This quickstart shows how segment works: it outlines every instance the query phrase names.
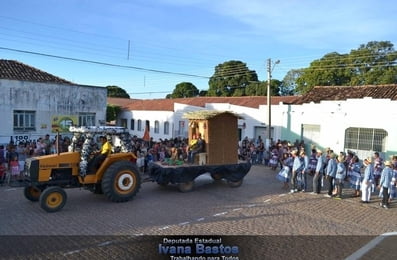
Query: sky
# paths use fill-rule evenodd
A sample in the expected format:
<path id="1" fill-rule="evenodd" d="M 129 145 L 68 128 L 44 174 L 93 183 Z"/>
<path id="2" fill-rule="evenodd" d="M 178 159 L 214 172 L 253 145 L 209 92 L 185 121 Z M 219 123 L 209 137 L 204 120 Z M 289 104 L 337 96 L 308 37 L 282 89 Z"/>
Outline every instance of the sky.
<path id="1" fill-rule="evenodd" d="M 345 54 L 371 41 L 388 41 L 397 45 L 397 2 L 393 0 L 212 0 L 20 0 L 0 0 L 0 59 L 16 60 L 77 84 L 99 86 L 114 85 L 125 89 L 131 98 L 144 99 L 162 98 L 171 93 L 178 83 L 191 82 L 200 90 L 208 90 L 208 80 L 214 73 L 216 66 L 230 60 L 238 60 L 244 62 L 250 70 L 255 70 L 260 81 L 268 80 L 267 60 L 271 59 L 273 79 L 282 80 L 289 70 L 309 67 L 311 62 L 333 52 Z"/>

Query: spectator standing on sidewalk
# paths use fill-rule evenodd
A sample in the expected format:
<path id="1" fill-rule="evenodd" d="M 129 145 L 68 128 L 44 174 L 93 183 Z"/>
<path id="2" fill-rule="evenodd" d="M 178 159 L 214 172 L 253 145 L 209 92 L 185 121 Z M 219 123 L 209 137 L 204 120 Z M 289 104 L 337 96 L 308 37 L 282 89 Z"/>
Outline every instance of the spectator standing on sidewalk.
<path id="1" fill-rule="evenodd" d="M 397 162 L 397 156 L 395 155 L 393 156 L 392 157 L 392 164 L 393 174 L 391 182 L 391 187 L 389 192 L 390 196 L 389 199 L 389 203 L 394 199 L 397 197 Z"/>
<path id="2" fill-rule="evenodd" d="M 368 157 L 368 158 L 364 160 L 364 168 L 365 166 L 363 178 L 361 185 L 361 189 L 362 193 L 361 200 L 362 203 L 369 203 L 371 195 L 372 184 L 374 180 L 374 170 L 371 157 Z"/>
<path id="3" fill-rule="evenodd" d="M 301 150 L 300 156 L 302 168 L 301 173 L 301 184 L 302 192 L 305 192 L 307 189 L 307 175 L 309 171 L 308 168 L 309 163 L 309 159 L 304 150 Z"/>
<path id="4" fill-rule="evenodd" d="M 389 207 L 389 190 L 393 174 L 392 165 L 390 161 L 385 161 L 384 165 L 385 165 L 384 169 L 383 169 L 381 174 L 378 188 L 381 189 L 382 189 L 382 201 L 380 204 L 382 207 L 388 209 Z"/>
<path id="5" fill-rule="evenodd" d="M 335 153 L 330 153 L 330 157 L 327 166 L 326 173 L 326 177 L 328 181 L 328 193 L 325 195 L 328 197 L 332 197 L 332 195 L 334 187 L 334 180 L 336 175 L 337 167 L 336 157 Z"/>
<path id="6" fill-rule="evenodd" d="M 359 161 L 359 159 L 357 155 L 353 155 L 350 162 L 348 166 L 348 173 L 350 185 L 355 191 L 353 197 L 359 197 L 360 195 L 361 174 L 361 165 Z"/>
<path id="7" fill-rule="evenodd" d="M 298 151 L 294 150 L 293 152 L 292 150 L 293 163 L 291 181 L 291 193 L 297 192 L 298 190 L 298 186 L 297 179 L 298 175 L 302 170 L 302 162 L 298 153 Z"/>
<path id="8" fill-rule="evenodd" d="M 337 159 L 337 168 L 335 178 L 336 196 L 336 198 L 342 199 L 342 193 L 343 183 L 346 176 L 346 168 L 344 164 L 345 159 L 343 155 L 339 155 Z"/>
<path id="9" fill-rule="evenodd" d="M 321 190 L 321 184 L 323 176 L 324 162 L 324 158 L 322 155 L 322 151 L 320 150 L 317 151 L 316 159 L 317 163 L 316 164 L 315 173 L 313 179 L 313 193 L 320 194 Z"/>
<path id="10" fill-rule="evenodd" d="M 317 154 L 318 156 L 316 149 L 312 149 L 311 152 L 310 158 L 309 159 L 308 170 L 310 175 L 313 176 L 315 174 L 317 165 L 317 159 L 318 161 Z"/>
<path id="11" fill-rule="evenodd" d="M 375 180 L 374 184 L 374 188 L 377 186 L 379 186 L 379 182 L 380 178 L 383 168 L 383 158 L 381 158 L 378 152 L 375 152 L 374 155 L 374 161 L 373 159 L 374 167 L 374 180 Z M 374 189 L 373 190 L 374 192 Z"/>

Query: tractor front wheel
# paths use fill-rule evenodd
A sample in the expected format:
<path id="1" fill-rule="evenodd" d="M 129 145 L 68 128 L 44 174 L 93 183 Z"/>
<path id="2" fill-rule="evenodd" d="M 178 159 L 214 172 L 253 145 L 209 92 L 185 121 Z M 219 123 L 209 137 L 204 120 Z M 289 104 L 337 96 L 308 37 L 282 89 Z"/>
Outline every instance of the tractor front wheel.
<path id="1" fill-rule="evenodd" d="M 66 204 L 67 196 L 66 192 L 61 187 L 55 186 L 54 186 L 46 188 L 41 194 L 40 197 L 40 204 L 41 208 L 48 212 L 55 212 L 61 210 L 64 206 Z"/>
<path id="2" fill-rule="evenodd" d="M 141 179 L 140 174 L 138 168 L 134 164 L 129 161 L 118 161 L 110 165 L 104 174 L 102 181 L 102 191 L 111 201 L 116 202 L 123 202 L 128 201 L 136 195 L 140 188 L 141 183 Z"/>

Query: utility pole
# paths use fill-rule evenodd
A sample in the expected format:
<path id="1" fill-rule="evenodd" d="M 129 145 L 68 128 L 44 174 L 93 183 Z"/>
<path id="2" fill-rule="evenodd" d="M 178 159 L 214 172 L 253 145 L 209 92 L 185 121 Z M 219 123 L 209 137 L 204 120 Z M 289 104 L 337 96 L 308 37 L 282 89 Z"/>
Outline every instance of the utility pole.
<path id="1" fill-rule="evenodd" d="M 267 128 L 268 132 L 268 136 L 269 142 L 271 141 L 271 90 L 270 92 L 271 86 L 271 74 L 274 67 L 274 65 L 272 69 L 272 63 L 270 57 L 267 61 L 268 82 L 267 87 L 267 98 L 268 116 L 268 124 Z M 281 61 L 277 60 L 273 65 L 277 64 Z M 270 145 L 270 143 L 268 144 Z"/>
<path id="2" fill-rule="evenodd" d="M 271 138 L 271 96 L 270 92 L 271 78 L 271 60 L 270 57 L 267 61 L 268 82 L 267 87 L 267 98 L 268 116 L 268 125 L 267 127 L 269 144 L 270 146 Z"/>

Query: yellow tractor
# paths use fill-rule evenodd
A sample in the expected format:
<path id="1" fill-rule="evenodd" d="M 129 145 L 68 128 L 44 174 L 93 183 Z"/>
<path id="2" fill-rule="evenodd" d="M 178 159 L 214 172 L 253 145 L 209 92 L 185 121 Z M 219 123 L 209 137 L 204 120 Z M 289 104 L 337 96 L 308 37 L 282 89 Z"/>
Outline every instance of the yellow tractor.
<path id="1" fill-rule="evenodd" d="M 96 193 L 103 194 L 109 199 L 114 202 L 123 202 L 131 200 L 139 191 L 141 184 L 141 177 L 140 172 L 135 163 L 136 157 L 132 150 L 131 139 L 127 129 L 120 127 L 70 127 L 70 131 L 74 134 L 68 152 L 29 158 L 26 160 L 24 169 L 25 183 L 24 194 L 27 199 L 31 201 L 39 201 L 41 208 L 48 212 L 55 212 L 63 208 L 67 199 L 67 194 L 64 189 L 71 188 L 82 187 Z M 98 134 L 106 136 L 108 141 L 112 142 L 112 153 L 108 155 L 96 170 L 90 172 L 90 164 L 93 160 L 92 153 L 97 148 L 96 137 Z"/>

